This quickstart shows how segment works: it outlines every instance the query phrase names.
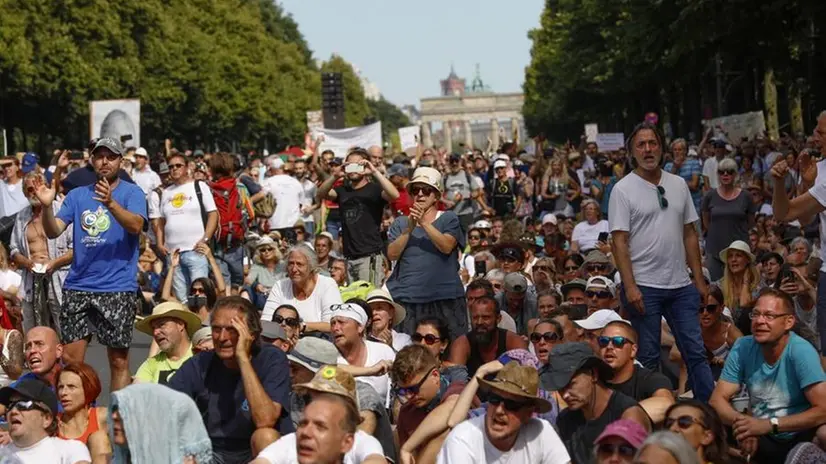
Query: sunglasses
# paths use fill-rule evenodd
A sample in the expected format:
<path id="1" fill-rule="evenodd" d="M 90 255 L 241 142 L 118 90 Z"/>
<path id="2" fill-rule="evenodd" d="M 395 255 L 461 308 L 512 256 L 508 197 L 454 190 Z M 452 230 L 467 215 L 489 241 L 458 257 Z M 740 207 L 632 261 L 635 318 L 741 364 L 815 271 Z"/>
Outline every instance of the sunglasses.
<path id="1" fill-rule="evenodd" d="M 666 192 L 664 188 L 664 187 L 658 185 L 657 187 L 657 191 L 658 199 L 661 209 L 665 209 L 668 208 L 668 202 L 666 198 L 665 197 Z"/>
<path id="2" fill-rule="evenodd" d="M 283 323 L 291 327 L 297 327 L 300 323 L 298 318 L 292 317 L 284 317 L 280 315 L 276 314 L 272 317 L 272 321 L 281 324 Z"/>
<path id="3" fill-rule="evenodd" d="M 411 186 L 409 190 L 411 195 L 415 196 L 421 193 L 427 196 L 428 196 L 434 192 L 434 189 L 433 189 L 429 187 L 416 185 L 417 186 Z"/>
<path id="4" fill-rule="evenodd" d="M 579 267 L 577 266 L 565 266 L 564 269 L 567 272 L 571 272 L 579 270 Z"/>
<path id="5" fill-rule="evenodd" d="M 531 404 L 527 402 L 516 400 L 506 399 L 494 393 L 490 393 L 488 400 L 488 404 L 495 406 L 502 404 L 507 411 L 515 412 L 520 410 Z"/>
<path id="6" fill-rule="evenodd" d="M 598 298 L 604 299 L 608 298 L 612 298 L 613 296 L 610 291 L 593 291 L 589 290 L 585 292 L 586 297 L 591 298 L 595 297 Z"/>
<path id="7" fill-rule="evenodd" d="M 708 313 L 715 313 L 720 305 L 710 304 L 705 306 L 701 306 L 699 309 L 699 313 L 701 314 L 705 312 Z"/>
<path id="8" fill-rule="evenodd" d="M 101 160 L 104 158 L 112 163 L 122 157 L 121 156 L 117 154 L 111 153 L 107 154 L 95 154 L 91 156 L 95 160 Z"/>
<path id="9" fill-rule="evenodd" d="M 555 342 L 561 340 L 561 336 L 554 332 L 547 332 L 541 334 L 537 332 L 533 332 L 530 336 L 530 340 L 534 343 L 539 343 L 540 339 L 546 341 L 544 342 L 550 343 Z"/>
<path id="10" fill-rule="evenodd" d="M 734 175 L 736 171 L 728 169 L 723 169 L 725 170 L 718 170 L 718 175 Z"/>
<path id="11" fill-rule="evenodd" d="M 627 338 L 622 336 L 616 336 L 610 337 L 604 336 L 600 336 L 596 339 L 598 343 L 601 348 L 606 348 L 609 344 L 613 344 L 617 348 L 623 348 L 626 343 L 634 345 L 634 342 Z"/>
<path id="12" fill-rule="evenodd" d="M 15 402 L 10 403 L 8 409 L 17 409 L 22 412 L 34 410 L 38 410 L 46 413 L 50 413 L 51 411 L 32 400 L 20 400 Z"/>
<path id="13" fill-rule="evenodd" d="M 670 429 L 674 423 L 677 423 L 678 427 L 683 430 L 687 429 L 695 424 L 700 425 L 703 429 L 707 428 L 701 421 L 689 415 L 684 415 L 677 418 L 672 418 L 670 417 L 665 419 L 664 424 L 665 429 Z"/>
<path id="14" fill-rule="evenodd" d="M 604 271 L 606 270 L 608 266 L 604 264 L 591 264 L 587 265 L 586 270 L 591 272 L 598 271 Z"/>
<path id="15" fill-rule="evenodd" d="M 271 247 L 265 247 L 258 249 L 262 252 L 270 252 L 275 250 L 275 248 Z"/>
<path id="16" fill-rule="evenodd" d="M 632 446 L 628 444 L 612 444 L 605 443 L 597 445 L 597 453 L 602 456 L 612 456 L 616 453 L 623 457 L 632 458 L 636 452 L 636 449 Z"/>
<path id="17" fill-rule="evenodd" d="M 176 163 L 174 164 L 170 164 L 167 166 L 171 169 L 177 169 L 186 166 L 185 164 L 180 163 Z"/>
<path id="18" fill-rule="evenodd" d="M 201 287 L 193 287 L 190 293 L 193 295 L 205 295 L 205 290 Z"/>
<path id="19" fill-rule="evenodd" d="M 481 238 L 481 236 L 477 235 L 471 235 L 467 238 L 470 240 L 480 240 Z"/>
<path id="20" fill-rule="evenodd" d="M 395 392 L 398 398 L 400 403 L 404 404 L 412 397 L 418 394 L 422 386 L 436 368 L 437 367 L 432 367 L 422 379 L 422 380 L 415 385 L 408 387 L 396 387 Z"/>
<path id="21" fill-rule="evenodd" d="M 427 334 L 423 335 L 418 333 L 414 333 L 411 337 L 412 341 L 417 344 L 423 342 L 428 345 L 432 345 L 440 341 L 441 338 L 431 334 Z"/>

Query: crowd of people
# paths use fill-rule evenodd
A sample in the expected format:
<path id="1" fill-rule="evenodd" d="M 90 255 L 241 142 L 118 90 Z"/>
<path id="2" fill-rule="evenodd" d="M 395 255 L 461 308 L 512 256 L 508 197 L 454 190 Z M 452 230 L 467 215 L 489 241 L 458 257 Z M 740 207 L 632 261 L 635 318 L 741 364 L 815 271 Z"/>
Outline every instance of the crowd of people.
<path id="1" fill-rule="evenodd" d="M 646 122 L 636 126 L 622 149 L 605 153 L 594 141 L 553 147 L 538 139 L 530 148 L 509 141 L 494 149 L 457 151 L 419 146 L 413 154 L 390 154 L 380 147 L 351 147 L 343 157 L 320 149 L 320 138 L 272 155 L 177 150 L 169 140 L 155 155 L 112 138 L 93 139 L 84 150 L 54 152 L 49 163 L 32 152 L 0 160 L 0 343 L 0 462 L 17 463 L 464 463 L 826 463 L 826 357 L 826 287 L 825 280 L 826 168 L 820 153 L 826 143 L 826 111 L 810 137 L 732 140 L 720 128 L 709 128 L 700 141 L 666 139 L 658 127 Z M 110 392 L 85 354 L 93 337 L 107 349 Z M 134 329 L 153 338 L 149 353 L 134 373 L 128 367 Z"/>

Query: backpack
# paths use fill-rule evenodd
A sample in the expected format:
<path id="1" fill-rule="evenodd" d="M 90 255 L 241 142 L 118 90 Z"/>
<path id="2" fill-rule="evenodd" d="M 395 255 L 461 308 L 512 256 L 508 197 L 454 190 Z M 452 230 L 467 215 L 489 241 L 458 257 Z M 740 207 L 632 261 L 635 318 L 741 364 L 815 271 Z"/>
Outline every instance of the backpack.
<path id="1" fill-rule="evenodd" d="M 358 298 L 366 300 L 367 296 L 376 287 L 371 282 L 363 281 L 356 281 L 345 287 L 338 287 L 341 294 L 342 301 L 345 302 L 352 298 Z"/>
<path id="2" fill-rule="evenodd" d="M 218 227 L 215 234 L 218 246 L 230 247 L 243 241 L 249 225 L 250 217 L 248 206 L 249 202 L 248 193 L 245 200 L 243 192 L 247 189 L 239 187 L 238 183 L 232 176 L 214 182 L 210 185 L 217 210 L 219 214 Z"/>
<path id="3" fill-rule="evenodd" d="M 276 201 L 271 193 L 267 192 L 263 198 L 257 202 L 253 204 L 254 214 L 259 217 L 266 218 L 270 218 L 274 213 L 276 206 Z"/>

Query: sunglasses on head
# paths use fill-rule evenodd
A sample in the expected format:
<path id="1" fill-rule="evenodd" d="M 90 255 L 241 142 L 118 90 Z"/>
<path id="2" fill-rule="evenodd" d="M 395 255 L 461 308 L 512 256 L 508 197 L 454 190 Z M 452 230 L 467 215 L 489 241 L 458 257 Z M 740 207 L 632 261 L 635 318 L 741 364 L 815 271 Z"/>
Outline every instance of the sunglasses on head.
<path id="1" fill-rule="evenodd" d="M 9 404 L 8 410 L 17 409 L 22 412 L 34 410 L 38 410 L 46 413 L 50 413 L 50 411 L 36 402 L 32 400 L 19 400 Z"/>
<path id="2" fill-rule="evenodd" d="M 730 169 L 721 169 L 723 170 L 718 170 L 718 175 L 734 175 L 735 173 L 735 171 Z"/>
<path id="3" fill-rule="evenodd" d="M 530 336 L 531 342 L 536 343 L 542 340 L 548 343 L 555 342 L 561 340 L 561 336 L 554 332 L 547 332 L 543 333 L 533 332 Z"/>
<path id="4" fill-rule="evenodd" d="M 597 453 L 602 456 L 612 456 L 616 453 L 623 457 L 632 458 L 636 452 L 636 449 L 632 446 L 628 444 L 612 444 L 605 443 L 597 445 Z"/>
<path id="5" fill-rule="evenodd" d="M 708 313 L 712 313 L 716 312 L 719 306 L 720 305 L 712 304 L 708 304 L 710 305 L 701 306 L 699 309 L 699 313 L 701 314 L 705 312 Z"/>
<path id="6" fill-rule="evenodd" d="M 272 321 L 281 324 L 283 323 L 291 327 L 297 327 L 299 324 L 299 319 L 294 317 L 284 317 L 280 315 L 276 314 L 272 317 Z"/>
<path id="7" fill-rule="evenodd" d="M 395 387 L 395 391 L 400 403 L 406 403 L 410 397 L 417 395 L 419 393 L 422 386 L 436 367 L 433 367 L 427 370 L 427 374 L 415 385 L 407 387 Z"/>
<path id="8" fill-rule="evenodd" d="M 676 423 L 680 429 L 686 430 L 690 427 L 695 424 L 699 425 L 704 428 L 707 428 L 701 421 L 689 415 L 684 415 L 677 418 L 672 418 L 670 417 L 665 419 L 664 424 L 665 429 L 669 429 Z"/>
<path id="9" fill-rule="evenodd" d="M 518 400 L 506 399 L 500 396 L 495 393 L 490 393 L 487 401 L 489 405 L 496 406 L 502 404 L 507 411 L 515 412 L 520 410 L 525 407 L 530 405 L 530 403 Z"/>
<path id="10" fill-rule="evenodd" d="M 605 290 L 599 291 L 595 291 L 589 290 L 585 292 L 586 297 L 591 298 L 595 297 L 604 299 L 607 298 L 612 298 L 613 296 L 610 291 Z"/>
<path id="11" fill-rule="evenodd" d="M 600 336 L 596 339 L 598 343 L 601 348 L 606 348 L 609 344 L 613 344 L 617 348 L 623 348 L 627 342 L 627 344 L 633 344 L 635 343 L 626 337 L 620 336 L 607 337 L 609 336 Z"/>
<path id="12" fill-rule="evenodd" d="M 432 345 L 440 341 L 440 337 L 431 334 L 427 334 L 423 335 L 418 333 L 414 333 L 411 338 L 414 343 L 421 343 L 423 340 L 426 345 Z"/>

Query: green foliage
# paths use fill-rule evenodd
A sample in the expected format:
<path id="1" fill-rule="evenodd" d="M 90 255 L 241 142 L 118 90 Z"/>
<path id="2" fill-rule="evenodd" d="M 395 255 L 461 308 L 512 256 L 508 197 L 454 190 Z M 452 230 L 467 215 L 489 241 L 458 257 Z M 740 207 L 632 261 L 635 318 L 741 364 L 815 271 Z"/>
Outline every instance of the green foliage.
<path id="1" fill-rule="evenodd" d="M 370 110 L 372 117 L 382 122 L 383 140 L 387 143 L 395 143 L 396 146 L 400 146 L 398 139 L 398 129 L 402 127 L 406 127 L 411 125 L 409 118 L 397 107 L 382 96 L 379 100 L 367 100 L 367 104 Z"/>

